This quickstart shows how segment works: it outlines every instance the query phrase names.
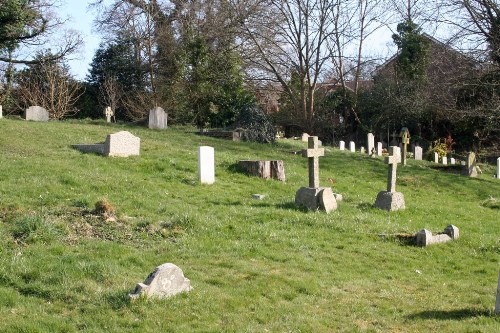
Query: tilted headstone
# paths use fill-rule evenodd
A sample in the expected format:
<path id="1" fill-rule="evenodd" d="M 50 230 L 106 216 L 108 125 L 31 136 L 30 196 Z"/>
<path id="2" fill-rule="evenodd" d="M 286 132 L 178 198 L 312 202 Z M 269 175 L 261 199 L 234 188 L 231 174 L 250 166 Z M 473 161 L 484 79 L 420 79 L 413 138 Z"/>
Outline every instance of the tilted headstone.
<path id="1" fill-rule="evenodd" d="M 308 149 L 302 151 L 302 155 L 308 158 L 309 182 L 309 187 L 302 187 L 296 192 L 295 203 L 307 207 L 308 209 L 315 210 L 319 209 L 324 210 L 328 213 L 336 209 L 337 207 L 337 203 L 332 190 L 328 187 L 324 188 L 320 187 L 319 174 L 319 157 L 324 156 L 324 148 L 318 148 L 318 139 L 315 135 L 308 138 Z"/>
<path id="2" fill-rule="evenodd" d="M 308 142 L 309 134 L 307 133 L 302 133 L 301 140 L 304 142 Z"/>
<path id="3" fill-rule="evenodd" d="M 145 281 L 137 284 L 134 292 L 129 294 L 130 298 L 146 297 L 147 298 L 167 298 L 183 292 L 188 292 L 192 290 L 190 280 L 185 277 L 181 269 L 177 266 L 171 263 L 165 263 L 155 268 L 153 272 L 149 274 Z"/>
<path id="4" fill-rule="evenodd" d="M 155 107 L 149 111 L 149 113 L 148 128 L 153 129 L 163 129 L 167 128 L 168 116 L 164 109 L 160 107 Z"/>
<path id="5" fill-rule="evenodd" d="M 471 152 L 469 152 L 466 159 L 465 164 L 465 165 L 462 169 L 462 174 L 466 176 L 473 177 L 477 177 L 478 174 L 476 164 L 475 153 Z"/>
<path id="6" fill-rule="evenodd" d="M 387 191 L 382 191 L 378 193 L 377 198 L 374 204 L 374 207 L 391 211 L 405 209 L 404 195 L 400 192 L 396 192 L 396 178 L 397 164 L 401 162 L 401 153 L 400 148 L 392 145 L 389 149 L 389 156 L 385 158 L 385 163 L 388 164 L 388 176 Z"/>
<path id="7" fill-rule="evenodd" d="M 500 314 L 500 270 L 499 272 L 498 284 L 497 289 L 496 303 L 495 310 L 495 314 Z"/>
<path id="8" fill-rule="evenodd" d="M 355 143 L 352 141 L 350 141 L 349 146 L 349 148 L 351 152 L 355 152 Z"/>
<path id="9" fill-rule="evenodd" d="M 47 110 L 42 107 L 38 106 L 32 106 L 25 110 L 24 114 L 24 118 L 25 120 L 38 121 L 48 121 L 49 119 L 49 114 Z"/>
<path id="10" fill-rule="evenodd" d="M 345 143 L 344 141 L 340 141 L 339 144 L 339 148 L 341 151 L 345 150 Z"/>
<path id="11" fill-rule="evenodd" d="M 434 152 L 434 161 L 435 163 L 439 163 L 439 156 L 437 152 Z"/>
<path id="12" fill-rule="evenodd" d="M 111 122 L 111 117 L 114 116 L 114 113 L 110 106 L 109 106 L 105 108 L 104 113 L 104 114 L 106 118 L 106 122 L 109 123 Z"/>
<path id="13" fill-rule="evenodd" d="M 215 167 L 214 148 L 209 146 L 201 146 L 198 150 L 198 173 L 199 179 L 202 184 L 213 184 L 215 181 Z"/>
<path id="14" fill-rule="evenodd" d="M 418 146 L 417 145 L 414 149 L 414 156 L 415 160 L 422 160 L 423 151 L 422 147 Z"/>
<path id="15" fill-rule="evenodd" d="M 452 225 L 448 225 L 443 232 L 433 235 L 431 231 L 424 229 L 420 230 L 416 235 L 416 242 L 417 246 L 425 247 L 432 244 L 448 242 L 448 241 L 458 239 L 459 237 L 459 230 L 456 226 Z"/>
<path id="16" fill-rule="evenodd" d="M 374 142 L 374 138 L 375 140 L 373 133 L 368 133 L 367 136 L 367 144 L 368 154 L 372 154 L 372 150 L 373 151 L 375 147 Z"/>
<path id="17" fill-rule="evenodd" d="M 119 131 L 121 132 L 114 133 L 107 136 L 104 144 L 80 144 L 72 145 L 72 147 L 83 152 L 88 153 L 95 153 L 107 156 L 124 157 L 140 155 L 140 138 L 133 135 L 127 131 Z"/>
<path id="18" fill-rule="evenodd" d="M 450 165 L 455 165 L 456 163 L 456 162 L 455 158 L 451 157 L 450 160 Z"/>
<path id="19" fill-rule="evenodd" d="M 378 156 L 382 156 L 383 149 L 383 145 L 382 142 L 377 142 L 377 154 Z"/>
<path id="20" fill-rule="evenodd" d="M 447 165 L 448 164 L 447 160 L 447 156 L 443 156 L 442 159 L 442 163 L 443 165 Z"/>

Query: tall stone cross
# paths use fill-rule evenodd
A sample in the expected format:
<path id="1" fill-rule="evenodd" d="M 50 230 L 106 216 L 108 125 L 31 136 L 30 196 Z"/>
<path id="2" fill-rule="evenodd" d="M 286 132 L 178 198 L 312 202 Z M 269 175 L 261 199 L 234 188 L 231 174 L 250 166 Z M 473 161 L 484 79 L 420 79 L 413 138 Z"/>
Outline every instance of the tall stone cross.
<path id="1" fill-rule="evenodd" d="M 111 118 L 114 114 L 112 109 L 109 106 L 105 108 L 105 113 L 104 111 L 106 118 L 106 120 L 108 123 L 111 122 Z"/>
<path id="2" fill-rule="evenodd" d="M 406 166 L 407 146 L 410 142 L 410 135 L 409 130 L 405 127 L 403 127 L 401 131 L 401 135 L 403 146 L 402 162 L 403 166 Z"/>
<path id="3" fill-rule="evenodd" d="M 308 149 L 302 151 L 302 155 L 308 158 L 309 170 L 309 188 L 319 188 L 319 157 L 324 156 L 324 148 L 318 148 L 318 136 L 310 136 L 308 139 Z"/>
<path id="4" fill-rule="evenodd" d="M 388 177 L 387 192 L 396 192 L 396 176 L 397 164 L 401 162 L 401 157 L 400 148 L 395 146 L 390 146 L 389 151 L 390 156 L 386 157 L 385 158 L 385 163 L 389 165 L 388 172 Z"/>

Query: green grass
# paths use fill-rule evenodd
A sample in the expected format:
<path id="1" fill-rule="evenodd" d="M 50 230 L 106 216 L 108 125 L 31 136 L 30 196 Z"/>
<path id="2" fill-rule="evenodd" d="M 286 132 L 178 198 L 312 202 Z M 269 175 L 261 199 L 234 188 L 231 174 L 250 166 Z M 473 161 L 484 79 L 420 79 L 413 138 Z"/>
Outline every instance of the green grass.
<path id="1" fill-rule="evenodd" d="M 334 190 L 344 196 L 338 210 L 330 214 L 307 212 L 293 204 L 296 189 L 307 184 L 307 160 L 291 153 L 304 148 L 306 143 L 287 139 L 271 145 L 232 142 L 195 135 L 193 128 L 181 127 L 160 131 L 99 122 L 58 122 L 40 123 L 2 118 L 0 125 L 0 332 L 495 332 L 500 331 L 500 318 L 493 314 L 500 258 L 500 181 L 491 177 L 494 167 L 482 165 L 483 174 L 474 179 L 454 174 L 451 167 L 433 168 L 433 163 L 411 160 L 406 168 L 399 167 L 397 189 L 405 195 L 407 210 L 391 213 L 371 208 L 378 192 L 386 187 L 387 167 L 382 160 L 327 148 L 326 156 L 320 159 L 321 185 L 329 185 L 328 178 L 335 178 Z M 192 292 L 164 300 L 128 300 L 127 294 L 157 266 L 169 261 L 182 268 L 194 288 Z M 71 148 L 70 144 L 102 142 L 108 134 L 126 129 L 141 138 L 141 157 L 111 158 L 81 153 Z M 451 223 L 459 227 L 461 238 L 454 242 L 419 248 L 379 234 L 413 233 L 423 228 L 438 232 Z M 288 182 L 260 179 L 240 173 L 234 163 L 242 159 L 283 159 Z M 216 154 L 216 184 L 200 185 L 197 180 L 197 148 L 200 144 L 214 146 Z M 118 221 L 108 221 L 92 213 L 96 201 L 106 199 L 115 207 Z M 267 194 L 263 200 L 251 199 L 254 193 Z"/>

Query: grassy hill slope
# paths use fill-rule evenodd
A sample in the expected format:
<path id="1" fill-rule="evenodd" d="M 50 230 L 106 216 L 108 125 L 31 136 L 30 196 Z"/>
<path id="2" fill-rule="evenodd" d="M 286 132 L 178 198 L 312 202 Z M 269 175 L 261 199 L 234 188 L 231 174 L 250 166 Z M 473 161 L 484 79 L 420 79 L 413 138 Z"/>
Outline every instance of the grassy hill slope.
<path id="1" fill-rule="evenodd" d="M 387 168 L 380 157 L 375 159 L 326 147 L 326 156 L 320 159 L 321 185 L 329 186 L 328 178 L 335 179 L 334 190 L 344 196 L 338 210 L 330 214 L 304 211 L 293 204 L 296 189 L 307 185 L 307 160 L 294 153 L 306 147 L 304 142 L 284 140 L 272 145 L 237 143 L 195 135 L 192 128 L 173 128 L 163 131 L 98 122 L 60 122 L 38 123 L 3 118 L 0 122 L 0 302 L 0 332 L 437 332 L 494 332 L 500 330 L 500 318 L 493 315 L 500 257 L 500 180 L 492 178 L 493 166 L 482 166 L 484 174 L 477 178 L 467 178 L 454 173 L 452 167 L 436 167 L 433 163 L 411 160 L 406 168 L 398 167 L 397 189 L 405 195 L 407 210 L 389 213 L 371 207 L 378 192 L 386 188 Z M 192 292 L 161 301 L 139 300 L 131 303 L 126 295 L 157 266 L 169 261 L 181 267 L 194 288 Z M 106 135 L 125 129 L 141 138 L 141 157 L 111 158 L 82 153 L 71 148 L 70 144 L 103 142 Z M 423 228 L 441 232 L 449 223 L 460 227 L 460 240 L 420 249 L 381 234 L 414 233 Z M 242 159 L 283 159 L 288 182 L 260 179 L 240 173 L 234 163 Z M 215 146 L 216 184 L 200 185 L 197 180 L 197 148 L 201 145 Z M 106 199 L 116 208 L 117 221 L 108 221 L 92 213 L 95 201 Z M 253 193 L 267 194 L 263 201 L 251 199 Z"/>

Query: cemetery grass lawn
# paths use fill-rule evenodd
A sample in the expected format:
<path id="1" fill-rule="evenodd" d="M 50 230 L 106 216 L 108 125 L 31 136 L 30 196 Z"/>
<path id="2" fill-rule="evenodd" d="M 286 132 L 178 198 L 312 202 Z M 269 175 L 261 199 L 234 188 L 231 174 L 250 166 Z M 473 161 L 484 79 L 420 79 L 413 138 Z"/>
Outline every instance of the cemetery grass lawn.
<path id="1" fill-rule="evenodd" d="M 433 163 L 409 160 L 407 168 L 398 167 L 397 190 L 404 194 L 407 210 L 391 213 L 371 208 L 378 192 L 386 188 L 387 168 L 380 157 L 375 159 L 327 147 L 326 156 L 320 159 L 321 186 L 329 186 L 328 178 L 334 178 L 334 190 L 344 196 L 338 210 L 330 214 L 307 212 L 293 205 L 295 192 L 307 183 L 307 160 L 291 152 L 305 148 L 306 143 L 284 139 L 273 145 L 238 143 L 195 135 L 192 128 L 178 127 L 160 131 L 98 121 L 29 122 L 13 119 L 1 119 L 0 127 L 0 332 L 500 332 L 500 317 L 493 315 L 500 258 L 500 180 L 492 178 L 494 167 L 482 165 L 483 174 L 474 179 L 453 174 L 451 167 L 432 168 Z M 178 265 L 191 281 L 194 291 L 161 301 L 140 299 L 131 303 L 126 295 L 157 266 L 168 261 Z M 71 148 L 70 144 L 103 142 L 106 135 L 125 129 L 141 138 L 141 156 L 125 158 L 108 158 L 92 154 L 84 154 Z M 284 159 L 287 183 L 260 179 L 240 173 L 234 163 L 242 159 Z M 420 248 L 407 244 L 393 235 L 403 233 L 414 233 L 424 227 L 438 233 L 451 223 L 459 227 L 461 237 L 457 241 Z M 197 182 L 197 146 L 213 145 L 216 156 L 216 183 L 210 186 Z M 95 202 L 106 198 L 116 209 L 116 221 L 108 221 L 92 212 Z M 253 200 L 251 194 L 266 194 L 264 200 Z"/>

